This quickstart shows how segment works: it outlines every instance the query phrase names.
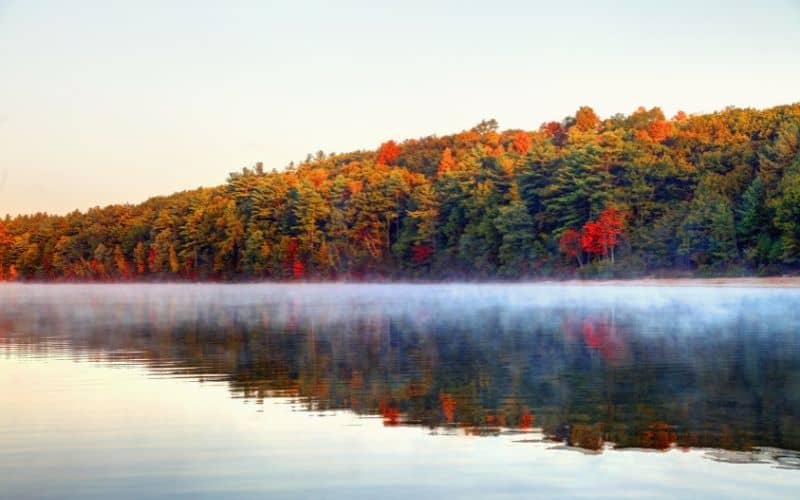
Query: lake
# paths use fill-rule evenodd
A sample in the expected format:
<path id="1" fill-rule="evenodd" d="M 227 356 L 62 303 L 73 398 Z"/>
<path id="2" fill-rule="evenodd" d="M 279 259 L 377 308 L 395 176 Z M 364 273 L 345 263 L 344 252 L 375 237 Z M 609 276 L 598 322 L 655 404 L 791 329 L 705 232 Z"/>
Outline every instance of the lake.
<path id="1" fill-rule="evenodd" d="M 453 285 L 234 284 L 68 285 L 0 284 L 0 498 L 354 498 L 619 497 L 792 498 L 800 487 L 800 289 L 757 287 L 519 284 Z"/>

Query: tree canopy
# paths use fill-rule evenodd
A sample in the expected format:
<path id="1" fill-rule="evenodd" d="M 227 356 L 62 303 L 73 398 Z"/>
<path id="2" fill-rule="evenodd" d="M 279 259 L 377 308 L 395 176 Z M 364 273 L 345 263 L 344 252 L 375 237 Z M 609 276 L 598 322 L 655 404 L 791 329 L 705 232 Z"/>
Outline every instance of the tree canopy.
<path id="1" fill-rule="evenodd" d="M 327 155 L 320 152 L 284 169 L 265 170 L 261 163 L 230 174 L 224 185 L 156 197 L 136 205 L 113 205 L 59 216 L 40 213 L 0 219 L 0 280 L 15 280 L 314 279 L 466 279 L 699 274 L 791 274 L 800 271 L 800 103 L 762 110 L 730 108 L 712 114 L 690 115 L 680 112 L 669 120 L 658 107 L 602 119 L 587 105 L 565 120 L 546 122 L 534 130 L 500 130 L 494 119 L 453 135 L 384 142 L 376 150 Z"/>

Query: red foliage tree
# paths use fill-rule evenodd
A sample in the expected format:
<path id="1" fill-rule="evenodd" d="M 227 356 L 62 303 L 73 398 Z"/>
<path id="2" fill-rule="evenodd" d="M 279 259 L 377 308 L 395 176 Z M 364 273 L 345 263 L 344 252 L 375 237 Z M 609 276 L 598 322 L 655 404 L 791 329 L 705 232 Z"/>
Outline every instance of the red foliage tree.
<path id="1" fill-rule="evenodd" d="M 429 246 L 423 245 L 416 245 L 412 247 L 412 260 L 414 264 L 421 264 L 425 262 L 430 258 L 433 253 L 433 249 Z"/>
<path id="2" fill-rule="evenodd" d="M 582 264 L 581 254 L 582 250 L 581 233 L 571 227 L 564 232 L 559 240 L 559 248 L 562 253 L 569 257 L 576 258 L 580 268 Z"/>
<path id="3" fill-rule="evenodd" d="M 380 146 L 378 151 L 376 160 L 378 164 L 388 165 L 393 163 L 398 157 L 400 153 L 400 150 L 397 144 L 392 140 L 388 140 L 390 141 L 385 142 Z"/>
<path id="4" fill-rule="evenodd" d="M 520 131 L 514 134 L 512 143 L 512 147 L 517 153 L 521 154 L 525 154 L 530 150 L 532 143 L 531 138 L 529 134 L 523 131 Z"/>
<path id="5" fill-rule="evenodd" d="M 614 261 L 614 250 L 624 229 L 624 214 L 613 207 L 608 207 L 600 215 L 597 221 L 590 221 L 585 224 L 583 230 L 581 237 L 581 245 L 584 251 L 593 254 L 601 254 L 604 256 L 610 256 L 612 264 Z"/>
<path id="6" fill-rule="evenodd" d="M 546 136 L 551 137 L 563 131 L 562 126 L 559 122 L 551 121 L 552 122 L 543 123 L 540 127 L 540 131 L 544 133 Z"/>
<path id="7" fill-rule="evenodd" d="M 613 248 L 618 244 L 619 236 L 623 233 L 624 227 L 624 214 L 613 207 L 607 207 L 600 215 L 599 220 L 603 233 L 604 240 L 607 246 L 613 251 Z"/>
<path id="8" fill-rule="evenodd" d="M 559 146 L 563 146 L 566 141 L 566 132 L 564 128 L 560 122 L 552 121 L 547 123 L 543 123 L 540 127 L 540 131 L 546 135 L 546 136 L 550 137 L 554 145 Z"/>
<path id="9" fill-rule="evenodd" d="M 589 221 L 584 226 L 581 236 L 581 245 L 584 251 L 591 254 L 599 254 L 604 253 L 603 236 L 603 232 L 600 223 L 593 221 Z"/>
<path id="10" fill-rule="evenodd" d="M 304 275 L 305 267 L 298 254 L 298 241 L 294 238 L 290 238 L 287 244 L 286 251 L 283 261 L 284 269 L 288 271 L 293 279 L 301 279 Z"/>

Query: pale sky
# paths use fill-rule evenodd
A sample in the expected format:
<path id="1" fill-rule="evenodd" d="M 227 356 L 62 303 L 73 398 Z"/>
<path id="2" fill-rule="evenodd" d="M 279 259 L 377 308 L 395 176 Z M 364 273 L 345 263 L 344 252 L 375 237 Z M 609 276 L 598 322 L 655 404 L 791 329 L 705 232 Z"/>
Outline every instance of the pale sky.
<path id="1" fill-rule="evenodd" d="M 569 2 L 499 1 L 435 1 L 359 2 L 62 1 L 0 0 L 0 213 L 59 212 L 121 202 L 140 202 L 151 196 L 223 183 L 228 173 L 259 161 L 277 169 L 318 150 L 333 152 L 375 148 L 382 141 L 458 132 L 486 118 L 496 118 L 502 128 L 536 129 L 543 121 L 564 118 L 586 103 L 603 116 L 659 105 L 666 113 L 715 111 L 729 105 L 758 108 L 800 101 L 800 0 L 722 1 L 649 1 Z"/>

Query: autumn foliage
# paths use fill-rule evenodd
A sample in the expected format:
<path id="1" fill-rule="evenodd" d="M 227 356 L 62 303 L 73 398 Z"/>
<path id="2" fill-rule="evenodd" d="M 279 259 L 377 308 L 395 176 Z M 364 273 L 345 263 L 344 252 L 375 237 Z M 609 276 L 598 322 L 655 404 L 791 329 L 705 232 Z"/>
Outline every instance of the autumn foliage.
<path id="1" fill-rule="evenodd" d="M 530 150 L 532 143 L 531 137 L 528 133 L 521 131 L 514 134 L 512 145 L 514 151 L 520 154 L 525 154 Z"/>
<path id="2" fill-rule="evenodd" d="M 384 165 L 389 165 L 394 163 L 400 154 L 400 150 L 398 146 L 395 141 L 390 140 L 380 145 L 379 150 L 378 148 L 376 163 Z"/>
<path id="3" fill-rule="evenodd" d="M 573 228 L 568 228 L 559 239 L 559 251 L 567 257 L 577 259 L 579 266 L 582 266 L 581 256 L 583 252 L 592 255 L 598 255 L 614 261 L 614 249 L 618 244 L 624 230 L 625 215 L 614 207 L 608 207 L 601 212 L 597 220 L 590 220 L 585 223 L 581 232 Z"/>
<path id="4" fill-rule="evenodd" d="M 456 168 L 456 164 L 454 159 L 450 148 L 445 148 L 442 154 L 441 159 L 439 163 L 437 171 L 437 175 L 442 175 L 442 174 L 454 171 Z"/>
<path id="5" fill-rule="evenodd" d="M 583 106 L 577 111 L 575 119 L 575 126 L 582 131 L 588 131 L 598 126 L 600 122 L 599 118 L 591 107 Z"/>
<path id="6" fill-rule="evenodd" d="M 581 235 L 581 246 L 584 251 L 591 254 L 604 254 L 607 250 L 607 241 L 606 241 L 603 229 L 600 223 L 596 221 L 589 221 L 584 226 Z"/>
<path id="7" fill-rule="evenodd" d="M 309 155 L 305 161 L 279 169 L 265 169 L 262 164 L 231 173 L 224 185 L 159 196 L 136 205 L 122 204 L 61 215 L 35 214 L 0 219 L 0 279 L 103 281 L 147 280 L 508 279 L 547 277 L 573 273 L 576 263 L 582 276 L 679 272 L 788 274 L 800 273 L 800 103 L 763 110 L 731 108 L 707 115 L 677 114 L 668 121 L 659 107 L 640 108 L 628 115 L 618 114 L 602 120 L 586 105 L 562 120 L 545 122 L 535 130 L 500 130 L 492 119 L 456 134 L 385 142 L 375 151 Z"/>
<path id="8" fill-rule="evenodd" d="M 661 142 L 671 136 L 673 129 L 672 125 L 669 121 L 658 119 L 651 122 L 648 126 L 647 131 L 650 139 L 656 142 Z"/>
<path id="9" fill-rule="evenodd" d="M 614 257 L 614 249 L 617 245 L 620 237 L 623 231 L 624 221 L 624 215 L 612 206 L 602 211 L 597 221 L 588 221 L 584 226 L 581 236 L 581 245 L 584 251 L 590 254 L 600 254 L 606 257 L 610 257 L 613 263 Z"/>
<path id="10" fill-rule="evenodd" d="M 559 250 L 568 257 L 577 259 L 578 263 L 582 266 L 581 254 L 582 248 L 582 238 L 580 232 L 573 228 L 568 228 L 562 235 L 559 241 Z"/>
<path id="11" fill-rule="evenodd" d="M 412 261 L 416 264 L 421 264 L 429 260 L 433 254 L 433 250 L 431 247 L 424 245 L 415 245 L 412 249 Z"/>

